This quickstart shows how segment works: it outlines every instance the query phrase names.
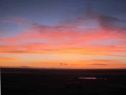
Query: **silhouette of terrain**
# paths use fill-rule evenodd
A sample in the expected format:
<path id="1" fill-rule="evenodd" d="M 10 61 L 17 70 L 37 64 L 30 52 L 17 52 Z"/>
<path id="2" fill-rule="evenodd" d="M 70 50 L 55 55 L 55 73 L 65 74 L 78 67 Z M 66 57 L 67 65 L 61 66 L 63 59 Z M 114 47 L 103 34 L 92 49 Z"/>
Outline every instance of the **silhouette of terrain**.
<path id="1" fill-rule="evenodd" d="M 125 95 L 126 93 L 126 70 L 102 70 L 76 70 L 64 69 L 66 70 L 60 69 L 36 69 L 18 68 L 2 68 L 1 71 L 1 83 L 2 91 L 1 89 L 2 95 L 46 95 Z M 85 79 L 84 81 L 76 78 L 81 78 L 82 80 L 83 76 Z M 102 78 L 107 80 L 98 80 L 99 79 L 103 79 Z M 93 79 L 97 78 L 97 81 Z M 88 78 L 92 77 L 91 78 L 91 79 Z"/>

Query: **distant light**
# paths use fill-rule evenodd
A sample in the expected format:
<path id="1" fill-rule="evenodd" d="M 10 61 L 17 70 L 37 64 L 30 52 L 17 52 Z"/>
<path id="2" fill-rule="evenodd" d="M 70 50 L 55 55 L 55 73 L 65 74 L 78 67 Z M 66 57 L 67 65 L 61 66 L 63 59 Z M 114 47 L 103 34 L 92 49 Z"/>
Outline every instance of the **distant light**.
<path id="1" fill-rule="evenodd" d="M 95 77 L 78 77 L 78 79 L 98 79 Z"/>
<path id="2" fill-rule="evenodd" d="M 102 78 L 90 77 L 78 77 L 78 79 L 87 79 L 92 80 L 101 79 L 105 79 L 106 81 L 106 78 Z"/>

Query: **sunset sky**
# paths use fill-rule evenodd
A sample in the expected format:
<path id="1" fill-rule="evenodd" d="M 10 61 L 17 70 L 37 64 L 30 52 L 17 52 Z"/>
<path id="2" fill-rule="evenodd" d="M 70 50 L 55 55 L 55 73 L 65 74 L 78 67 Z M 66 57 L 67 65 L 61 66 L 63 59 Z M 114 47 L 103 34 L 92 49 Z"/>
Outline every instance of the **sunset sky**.
<path id="1" fill-rule="evenodd" d="M 126 68 L 126 0 L 0 0 L 0 66 L 5 67 L 14 67 L 45 68 L 59 68 L 94 69 L 98 68 L 99 69 L 122 68 Z"/>

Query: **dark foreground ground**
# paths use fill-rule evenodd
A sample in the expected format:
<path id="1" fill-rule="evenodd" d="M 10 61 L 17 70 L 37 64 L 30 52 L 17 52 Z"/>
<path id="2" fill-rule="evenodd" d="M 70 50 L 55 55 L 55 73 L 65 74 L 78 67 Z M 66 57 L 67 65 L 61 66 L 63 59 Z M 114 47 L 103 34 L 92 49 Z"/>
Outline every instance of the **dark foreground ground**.
<path id="1" fill-rule="evenodd" d="M 126 95 L 126 70 L 68 70 L 50 69 L 17 69 L 19 68 L 12 69 L 2 68 L 1 71 L 1 88 L 2 86 L 1 92 L 2 90 L 2 95 Z M 87 77 L 102 77 L 107 79 L 104 84 L 104 85 L 97 86 L 95 85 L 91 82 L 87 83 L 87 85 L 84 85 L 83 83 L 83 87 L 78 87 L 74 86 L 69 88 L 65 85 L 70 82 L 70 80 L 76 77 L 82 77 L 80 76 Z"/>

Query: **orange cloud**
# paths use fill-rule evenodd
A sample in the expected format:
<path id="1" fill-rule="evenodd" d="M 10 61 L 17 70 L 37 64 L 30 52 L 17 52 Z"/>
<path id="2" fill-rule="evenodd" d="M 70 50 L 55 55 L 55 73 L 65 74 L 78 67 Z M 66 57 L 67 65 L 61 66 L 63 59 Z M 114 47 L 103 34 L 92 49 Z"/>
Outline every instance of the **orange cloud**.
<path id="1" fill-rule="evenodd" d="M 0 61 L 1 60 L 9 61 L 7 60 L 11 61 L 9 60 L 15 60 L 15 58 L 5 57 L 0 57 Z"/>

